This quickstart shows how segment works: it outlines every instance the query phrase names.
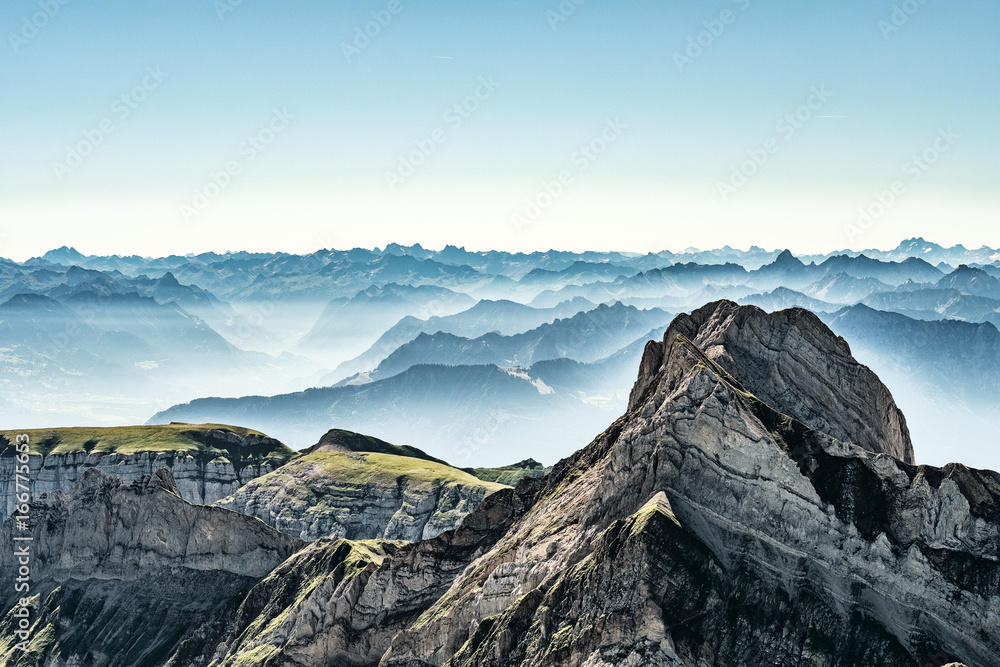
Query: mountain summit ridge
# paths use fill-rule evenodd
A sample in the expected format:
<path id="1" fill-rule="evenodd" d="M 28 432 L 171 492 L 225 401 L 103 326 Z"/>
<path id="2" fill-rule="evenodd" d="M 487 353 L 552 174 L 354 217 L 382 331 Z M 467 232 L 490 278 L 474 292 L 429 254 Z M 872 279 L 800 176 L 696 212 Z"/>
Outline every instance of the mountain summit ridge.
<path id="1" fill-rule="evenodd" d="M 684 336 L 737 378 L 746 390 L 774 408 L 840 440 L 853 443 L 876 453 L 887 453 L 907 463 L 914 463 L 913 447 L 903 414 L 895 405 L 890 392 L 872 371 L 855 360 L 846 341 L 832 333 L 824 323 L 810 311 L 795 308 L 768 314 L 761 309 L 724 300 L 709 304 L 688 314 L 680 314 L 669 326 L 661 343 L 647 343 L 637 380 L 630 397 L 629 409 L 634 409 L 644 393 L 655 381 L 657 372 L 667 361 L 666 354 L 677 336 Z M 865 422 L 874 415 L 875 424 Z"/>

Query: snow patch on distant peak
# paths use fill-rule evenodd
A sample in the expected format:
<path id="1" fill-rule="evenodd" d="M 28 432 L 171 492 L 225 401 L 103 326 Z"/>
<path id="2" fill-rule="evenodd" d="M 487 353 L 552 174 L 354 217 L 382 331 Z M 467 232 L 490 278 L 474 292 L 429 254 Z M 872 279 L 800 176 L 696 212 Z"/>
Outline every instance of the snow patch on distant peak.
<path id="1" fill-rule="evenodd" d="M 371 371 L 360 373 L 345 382 L 345 386 L 357 386 L 369 384 L 375 381 L 371 377 Z"/>
<path id="2" fill-rule="evenodd" d="M 532 383 L 536 388 L 541 395 L 549 395 L 555 393 L 554 389 L 547 385 L 540 378 L 538 379 L 532 380 Z"/>
<path id="3" fill-rule="evenodd" d="M 525 369 L 514 367 L 500 367 L 504 372 L 513 377 L 527 381 L 535 387 L 541 395 L 549 395 L 555 393 L 554 389 L 546 384 L 539 378 L 531 378 Z"/>

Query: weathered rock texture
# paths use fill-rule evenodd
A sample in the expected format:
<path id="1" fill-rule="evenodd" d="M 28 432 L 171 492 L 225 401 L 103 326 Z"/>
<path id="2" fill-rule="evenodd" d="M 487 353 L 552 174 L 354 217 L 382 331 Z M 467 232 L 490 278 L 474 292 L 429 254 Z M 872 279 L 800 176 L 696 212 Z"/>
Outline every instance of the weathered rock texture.
<path id="1" fill-rule="evenodd" d="M 241 598 L 233 614 L 219 615 L 183 640 L 166 665 L 438 667 L 442 666 L 673 667 L 765 665 L 835 667 L 920 667 L 958 662 L 977 667 L 1000 662 L 1000 474 L 953 465 L 941 468 L 914 465 L 904 422 L 887 391 L 816 318 L 797 310 L 769 315 L 722 301 L 677 319 L 662 344 L 649 346 L 627 413 L 578 454 L 557 464 L 550 474 L 492 494 L 454 530 L 418 543 L 318 541 L 286 561 Z M 72 613 L 63 611 L 66 627 L 73 627 Z M 106 658 L 92 664 L 120 664 Z"/>
<path id="2" fill-rule="evenodd" d="M 488 551 L 532 504 L 541 485 L 538 479 L 525 479 L 516 490 L 508 488 L 488 496 L 476 512 L 466 517 L 459 530 L 446 532 L 436 538 L 416 543 L 320 541 L 311 544 L 250 592 L 231 623 L 216 634 L 203 633 L 204 655 L 214 655 L 213 667 L 242 667 L 246 665 L 377 665 L 397 634 L 413 625 L 434 602 L 440 599 L 470 563 Z M 188 658 L 188 662 L 172 660 L 169 667 L 207 664 Z"/>
<path id="3" fill-rule="evenodd" d="M 887 453 L 907 463 L 914 462 L 913 448 L 904 417 L 895 404 L 889 391 L 872 371 L 854 359 L 845 340 L 832 334 L 817 316 L 807 310 L 796 308 L 769 314 L 756 307 L 741 307 L 731 302 L 723 301 L 708 305 L 688 315 L 683 313 L 672 322 L 661 343 L 647 343 L 639 378 L 630 398 L 629 410 L 635 407 L 658 377 L 660 368 L 669 361 L 669 352 L 678 335 L 687 337 L 710 358 L 739 380 L 744 388 L 769 406 L 837 439 L 877 453 Z"/>
<path id="4" fill-rule="evenodd" d="M 230 608 L 232 599 L 239 598 L 304 544 L 271 528 L 256 519 L 218 508 L 193 505 L 180 498 L 170 471 L 162 469 L 127 486 L 119 478 L 91 469 L 66 494 L 58 490 L 30 505 L 31 533 L 15 529 L 13 518 L 6 521 L 1 532 L 5 545 L 26 544 L 12 539 L 30 535 L 31 594 L 35 596 L 31 617 L 33 622 L 31 650 L 26 653 L 13 648 L 14 619 L 9 613 L 0 624 L 0 661 L 5 665 L 43 665 L 65 666 L 89 664 L 160 665 L 178 648 L 178 641 Z M 0 552 L 0 572 L 15 573 L 18 562 L 10 548 Z M 5 610 L 11 608 L 19 597 L 10 585 L 1 594 Z"/>
<path id="5" fill-rule="evenodd" d="M 211 504 L 231 494 L 251 480 L 271 472 L 296 455 L 280 442 L 263 434 L 243 428 L 212 425 L 173 424 L 166 426 L 76 429 L 49 429 L 25 432 L 31 436 L 30 472 L 28 476 L 32 497 L 67 490 L 91 468 L 121 477 L 126 484 L 165 468 L 172 472 L 181 496 L 194 503 Z M 14 449 L 11 445 L 17 431 L 0 433 L 0 493 L 3 499 L 3 518 L 12 513 L 15 502 L 15 470 Z M 119 451 L 117 444 L 129 443 L 125 451 Z"/>
<path id="6" fill-rule="evenodd" d="M 475 510 L 487 495 L 507 487 L 484 481 L 429 457 L 419 450 L 395 446 L 367 436 L 336 430 L 330 432 L 303 456 L 264 476 L 254 480 L 216 504 L 260 519 L 285 533 L 308 540 L 323 538 L 374 539 L 417 541 L 434 537 L 457 526 L 463 517 Z"/>

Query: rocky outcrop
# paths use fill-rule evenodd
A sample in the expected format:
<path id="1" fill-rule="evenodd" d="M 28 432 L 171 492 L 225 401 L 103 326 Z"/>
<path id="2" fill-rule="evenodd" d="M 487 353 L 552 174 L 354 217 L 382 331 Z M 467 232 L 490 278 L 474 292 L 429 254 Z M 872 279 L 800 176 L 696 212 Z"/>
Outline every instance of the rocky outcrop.
<path id="1" fill-rule="evenodd" d="M 127 484 L 165 468 L 171 470 L 181 496 L 194 503 L 211 504 L 231 494 L 248 482 L 272 471 L 294 456 L 294 452 L 278 441 L 257 432 L 233 427 L 174 424 L 166 426 L 78 429 L 47 429 L 39 431 L 25 431 L 31 438 L 30 472 L 27 476 L 32 497 L 68 490 L 87 470 L 95 469 L 120 477 Z M 4 501 L 2 508 L 4 518 L 14 510 L 16 484 L 14 450 L 10 444 L 19 432 L 0 433 L 0 492 Z"/>
<path id="2" fill-rule="evenodd" d="M 25 653 L 4 643 L 2 660 L 4 665 L 157 665 L 177 649 L 182 638 L 213 619 L 304 544 L 269 527 L 258 520 L 222 509 L 193 505 L 180 497 L 170 470 L 162 469 L 127 486 L 120 478 L 91 469 L 66 493 L 57 490 L 30 505 L 30 532 L 25 532 L 9 517 L 0 532 L 6 545 L 30 545 L 31 595 L 31 649 Z M 22 563 L 11 548 L 0 551 L 0 571 L 13 574 Z M 0 624 L 0 636 L 11 639 L 17 619 L 9 613 Z M 1 594 L 5 610 L 17 607 L 19 595 L 9 586 Z"/>
<path id="3" fill-rule="evenodd" d="M 551 471 L 551 467 L 547 467 L 530 458 L 511 465 L 495 468 L 466 468 L 462 469 L 481 480 L 493 482 L 510 486 L 516 486 L 523 477 L 541 477 Z"/>
<path id="4" fill-rule="evenodd" d="M 224 634 L 202 637 L 206 654 L 213 654 L 217 667 L 242 667 L 246 665 L 346 665 L 375 667 L 398 633 L 413 624 L 434 602 L 442 597 L 455 580 L 476 558 L 487 552 L 534 503 L 542 486 L 538 479 L 526 479 L 515 489 L 506 488 L 486 498 L 477 511 L 466 518 L 457 530 L 446 532 L 433 539 L 415 543 L 317 541 L 295 557 L 299 562 L 289 561 L 249 593 Z M 205 663 L 170 661 L 170 667 L 201 665 Z"/>
<path id="5" fill-rule="evenodd" d="M 741 383 L 745 390 L 775 409 L 835 438 L 877 453 L 887 453 L 907 463 L 914 462 L 913 449 L 904 416 L 896 406 L 889 391 L 872 371 L 855 360 L 846 341 L 834 335 L 817 316 L 806 310 L 795 308 L 768 314 L 756 307 L 742 307 L 730 301 L 720 301 L 676 318 L 666 332 L 662 344 L 647 344 L 639 377 L 630 397 L 629 410 L 636 408 L 659 375 L 659 371 L 669 360 L 669 352 L 678 336 L 684 336 Z"/>
<path id="6" fill-rule="evenodd" d="M 254 480 L 216 504 L 260 519 L 285 533 L 308 540 L 324 538 L 375 539 L 414 541 L 431 538 L 456 527 L 464 517 L 476 509 L 486 496 L 506 487 L 487 482 L 424 455 L 418 449 L 397 447 L 368 436 L 333 430 L 304 455 L 274 472 Z"/>
<path id="7" fill-rule="evenodd" d="M 225 665 L 262 651 L 279 664 L 345 664 L 411 667 L 474 665 L 615 665 L 934 665 L 960 659 L 969 664 L 996 664 L 1000 651 L 995 629 L 999 612 L 1000 476 L 985 470 L 919 467 L 833 438 L 769 406 L 737 380 L 738 364 L 725 367 L 683 334 L 674 334 L 648 377 L 639 377 L 634 407 L 588 447 L 559 465 L 544 480 L 524 480 L 514 492 L 496 493 L 456 531 L 366 562 L 366 577 L 355 579 L 350 590 L 296 596 L 295 622 L 270 635 L 261 635 L 227 655 Z M 870 375 L 855 367 L 854 375 L 826 381 L 848 393 L 870 387 Z M 851 442 L 871 431 L 832 419 Z M 476 545 L 466 562 L 454 546 L 470 542 Z M 332 599 L 321 622 L 308 611 Z M 759 324 L 780 327 L 793 312 Z M 821 391 L 806 384 L 798 391 L 815 396 Z M 496 512 L 512 500 L 518 509 Z"/>

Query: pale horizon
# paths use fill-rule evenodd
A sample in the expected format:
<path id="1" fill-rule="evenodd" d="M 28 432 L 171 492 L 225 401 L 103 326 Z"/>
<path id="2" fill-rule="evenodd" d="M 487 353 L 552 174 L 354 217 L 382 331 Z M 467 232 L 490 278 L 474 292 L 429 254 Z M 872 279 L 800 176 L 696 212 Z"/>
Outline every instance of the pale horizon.
<path id="1" fill-rule="evenodd" d="M 761 4 L 735 0 L 713 7 L 690 1 L 668 5 L 642 0 L 608 5 L 586 2 L 562 17 L 559 3 L 507 2 L 502 9 L 448 0 L 424 6 L 375 0 L 332 5 L 311 0 L 280 7 L 189 0 L 125 10 L 115 2 L 61 3 L 43 22 L 35 0 L 15 0 L 0 9 L 6 44 L 0 51 L 0 141 L 7 159 L 0 163 L 0 256 L 22 260 L 66 244 L 89 254 L 163 255 L 238 248 L 302 253 L 321 247 L 371 247 L 400 242 L 531 252 L 551 248 L 647 252 L 690 247 L 786 247 L 801 254 L 891 246 L 904 238 L 923 236 L 943 245 L 990 245 L 1000 216 L 1000 101 L 996 2 L 926 3 L 893 26 L 894 4 L 852 1 L 808 9 L 790 0 Z M 865 228 L 852 229 L 866 210 L 876 214 Z"/>

